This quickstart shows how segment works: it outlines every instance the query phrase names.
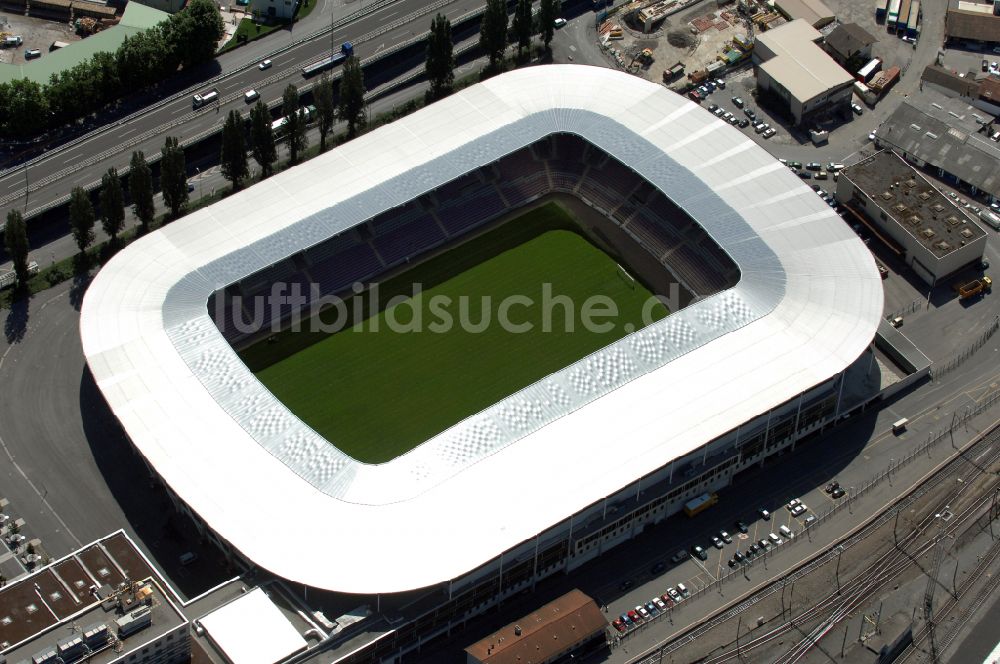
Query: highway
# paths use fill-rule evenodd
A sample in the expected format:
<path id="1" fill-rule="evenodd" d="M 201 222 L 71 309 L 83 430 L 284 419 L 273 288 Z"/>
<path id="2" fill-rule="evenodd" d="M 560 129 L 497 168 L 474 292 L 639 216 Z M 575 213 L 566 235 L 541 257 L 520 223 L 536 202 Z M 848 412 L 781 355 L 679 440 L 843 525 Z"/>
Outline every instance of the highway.
<path id="1" fill-rule="evenodd" d="M 480 8 L 482 0 L 441 0 L 429 3 L 419 0 L 384 1 L 339 19 L 332 14 L 334 23 L 344 23 L 330 32 L 299 43 L 294 41 L 278 53 L 272 54 L 276 44 L 270 37 L 218 57 L 219 75 L 198 88 L 180 93 L 159 102 L 113 125 L 105 127 L 78 141 L 48 152 L 27 166 L 15 168 L 0 175 L 0 213 L 4 218 L 11 207 L 21 209 L 29 217 L 65 200 L 74 187 L 95 185 L 109 167 L 126 168 L 133 150 L 142 150 L 147 156 L 158 155 L 167 135 L 177 136 L 183 143 L 217 131 L 231 109 L 249 112 L 242 93 L 250 89 L 257 89 L 266 103 L 277 103 L 289 82 L 300 87 L 316 79 L 304 79 L 300 69 L 328 54 L 332 44 L 350 41 L 355 45 L 355 53 L 364 61 L 411 42 L 427 31 L 433 14 L 441 12 L 454 21 Z M 191 95 L 195 90 L 214 88 L 220 91 L 220 104 L 192 109 Z M 256 65 L 265 56 L 274 62 L 270 69 L 262 71 Z M 300 28 L 301 39 L 311 36 Z"/>

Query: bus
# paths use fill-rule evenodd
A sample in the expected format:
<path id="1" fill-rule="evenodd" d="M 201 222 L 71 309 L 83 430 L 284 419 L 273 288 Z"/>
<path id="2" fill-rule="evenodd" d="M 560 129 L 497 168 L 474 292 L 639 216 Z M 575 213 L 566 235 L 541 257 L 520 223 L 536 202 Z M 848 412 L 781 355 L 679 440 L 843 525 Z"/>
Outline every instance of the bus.
<path id="1" fill-rule="evenodd" d="M 287 117 L 283 117 L 271 123 L 271 129 L 275 139 L 282 138 L 287 124 Z M 298 113 L 304 120 L 307 125 L 314 120 L 317 112 L 315 105 L 309 105 L 299 109 Z"/>
<path id="2" fill-rule="evenodd" d="M 705 493 L 689 501 L 684 506 L 684 512 L 689 517 L 693 517 L 712 506 L 718 502 L 718 496 L 714 493 Z"/>

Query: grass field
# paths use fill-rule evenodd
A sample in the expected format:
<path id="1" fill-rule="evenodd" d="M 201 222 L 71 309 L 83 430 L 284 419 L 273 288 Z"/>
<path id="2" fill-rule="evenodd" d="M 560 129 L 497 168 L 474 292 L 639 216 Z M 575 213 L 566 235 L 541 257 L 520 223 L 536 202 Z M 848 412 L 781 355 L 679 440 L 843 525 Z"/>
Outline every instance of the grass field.
<path id="1" fill-rule="evenodd" d="M 550 203 L 431 259 L 381 285 L 380 310 L 357 325 L 329 335 L 303 331 L 282 333 L 271 343 L 259 343 L 240 354 L 264 385 L 316 431 L 361 462 L 378 463 L 393 459 L 455 423 L 643 326 L 643 308 L 652 296 L 642 285 L 623 278 L 615 261 L 575 231 L 575 224 L 562 208 Z M 604 296 L 617 307 L 618 316 L 596 319 L 610 329 L 584 329 L 582 307 L 591 296 Z M 511 332 L 498 323 L 503 300 L 524 295 L 534 303 L 519 300 L 507 310 L 510 323 L 531 326 L 531 332 Z M 543 284 L 550 284 L 550 300 L 566 295 L 573 303 L 572 311 L 561 305 L 548 307 L 552 315 L 545 315 Z M 424 284 L 419 295 L 385 308 L 389 296 L 412 292 L 412 283 Z M 661 303 L 649 309 L 653 321 L 668 314 Z M 390 330 L 392 320 L 410 327 L 421 331 L 403 332 Z M 446 326 L 446 313 L 455 323 Z M 567 317 L 574 330 L 567 333 Z"/>

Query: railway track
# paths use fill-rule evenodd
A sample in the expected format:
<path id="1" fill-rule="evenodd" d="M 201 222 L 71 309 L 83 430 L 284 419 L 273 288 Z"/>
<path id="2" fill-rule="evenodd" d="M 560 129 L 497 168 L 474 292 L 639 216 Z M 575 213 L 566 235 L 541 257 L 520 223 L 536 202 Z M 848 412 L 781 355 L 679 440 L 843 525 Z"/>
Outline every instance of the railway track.
<path id="1" fill-rule="evenodd" d="M 874 534 L 899 512 L 905 510 L 931 491 L 961 473 L 963 482 L 948 490 L 945 497 L 935 501 L 916 525 L 897 541 L 895 548 L 794 618 L 734 647 L 700 660 L 708 664 L 732 661 L 772 644 L 775 640 L 786 636 L 800 625 L 822 621 L 774 661 L 780 663 L 801 661 L 834 627 L 896 577 L 933 549 L 941 538 L 955 535 L 968 523 L 978 518 L 985 509 L 989 509 L 993 491 L 1000 486 L 1000 478 L 993 476 L 988 489 L 945 522 L 938 517 L 951 506 L 988 467 L 1000 460 L 1000 426 L 989 431 L 963 453 L 957 456 L 919 486 L 915 487 L 894 506 L 883 511 L 859 532 L 789 575 L 788 580 L 793 581 L 806 577 Z M 639 655 L 631 661 L 637 664 L 652 664 L 744 613 L 753 606 L 781 591 L 782 583 L 774 582 L 713 619 Z M 995 546 L 996 553 L 979 564 L 984 571 L 1000 554 L 1000 546 Z M 941 617 L 946 610 L 952 610 L 957 599 L 949 594 L 949 601 L 940 607 Z M 927 639 L 931 634 L 918 633 L 915 638 Z"/>

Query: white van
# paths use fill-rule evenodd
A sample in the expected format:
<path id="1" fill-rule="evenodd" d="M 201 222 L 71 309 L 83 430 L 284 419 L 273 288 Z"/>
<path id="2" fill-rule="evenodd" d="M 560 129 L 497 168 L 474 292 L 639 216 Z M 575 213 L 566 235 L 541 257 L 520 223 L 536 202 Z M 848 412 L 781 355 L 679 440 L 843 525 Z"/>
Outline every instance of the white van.
<path id="1" fill-rule="evenodd" d="M 790 529 L 784 525 L 780 525 L 779 530 L 780 534 L 784 536 L 787 539 L 792 539 L 794 535 Z"/>
<path id="2" fill-rule="evenodd" d="M 892 432 L 897 435 L 906 430 L 908 423 L 908 418 L 903 418 L 893 423 L 892 428 Z"/>
<path id="3" fill-rule="evenodd" d="M 783 543 L 783 541 L 777 534 L 773 533 L 769 533 L 768 538 L 774 545 L 779 545 Z"/>
<path id="4" fill-rule="evenodd" d="M 254 89 L 252 89 L 244 93 L 245 103 L 251 103 L 257 100 L 260 96 L 259 92 Z"/>

